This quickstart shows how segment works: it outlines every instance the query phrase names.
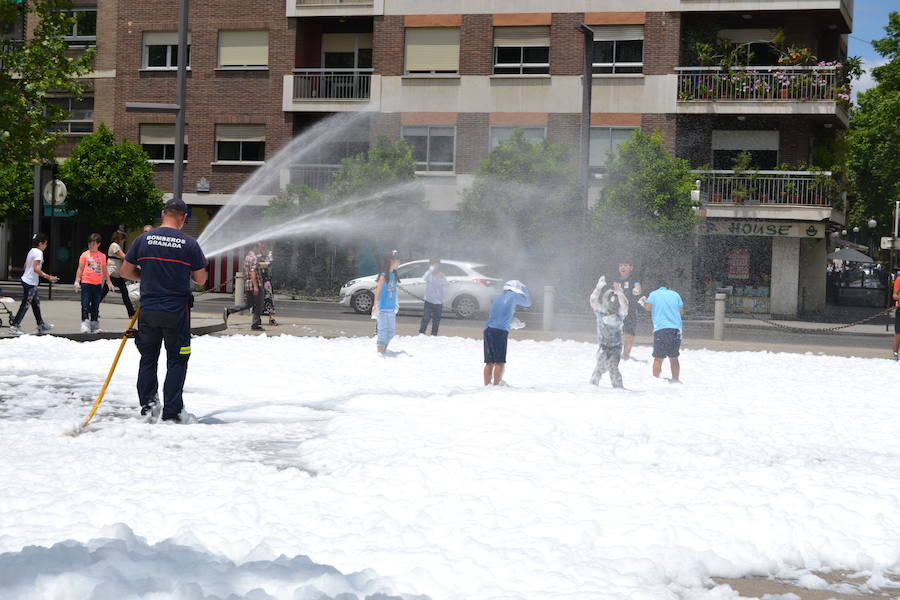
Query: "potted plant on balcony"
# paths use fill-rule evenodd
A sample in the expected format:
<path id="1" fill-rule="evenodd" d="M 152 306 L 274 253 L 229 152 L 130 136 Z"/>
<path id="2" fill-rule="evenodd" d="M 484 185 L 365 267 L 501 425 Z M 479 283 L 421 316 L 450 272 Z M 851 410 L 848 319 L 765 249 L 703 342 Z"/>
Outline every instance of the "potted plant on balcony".
<path id="1" fill-rule="evenodd" d="M 757 192 L 757 181 L 759 176 L 758 172 L 752 168 L 752 156 L 747 152 L 740 152 L 733 161 L 733 174 L 731 178 L 731 200 L 736 204 L 742 204 L 748 200 L 752 199 Z"/>

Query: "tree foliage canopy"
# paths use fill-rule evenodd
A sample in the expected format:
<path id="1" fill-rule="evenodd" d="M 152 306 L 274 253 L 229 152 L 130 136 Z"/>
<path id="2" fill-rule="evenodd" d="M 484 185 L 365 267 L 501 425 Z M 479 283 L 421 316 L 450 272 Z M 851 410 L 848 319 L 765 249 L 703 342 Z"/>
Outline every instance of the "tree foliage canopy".
<path id="1" fill-rule="evenodd" d="M 852 186 L 856 197 L 851 213 L 851 223 L 862 223 L 873 217 L 880 223 L 891 223 L 894 202 L 900 198 L 900 130 L 895 123 L 900 112 L 900 12 L 891 12 L 886 28 L 886 37 L 872 42 L 873 47 L 889 61 L 871 71 L 878 85 L 858 95 L 858 107 L 851 113 L 851 125 L 848 137 L 850 148 L 849 166 Z"/>
<path id="2" fill-rule="evenodd" d="M 366 153 L 343 159 L 341 169 L 335 174 L 332 182 L 322 192 L 305 185 L 288 185 L 270 201 L 265 214 L 273 220 L 282 220 L 329 208 L 329 214 L 339 215 L 351 211 L 382 209 L 389 211 L 418 210 L 423 208 L 422 190 L 408 184 L 415 180 L 415 163 L 411 149 L 405 140 L 392 141 L 386 136 L 380 136 L 375 146 Z"/>
<path id="3" fill-rule="evenodd" d="M 75 21 L 67 10 L 72 8 L 70 0 L 25 0 L 20 3 L 0 2 L 0 22 L 10 24 L 34 18 L 38 21 L 32 40 L 0 40 L 0 122 L 0 179 L 0 218 L 21 214 L 28 211 L 31 185 L 22 174 L 39 161 L 52 159 L 61 134 L 51 131 L 51 126 L 68 117 L 58 104 L 46 101 L 49 93 L 79 98 L 84 90 L 78 79 L 91 71 L 94 52 L 91 48 L 76 57 L 67 56 L 69 49 L 63 37 L 69 34 Z"/>
<path id="4" fill-rule="evenodd" d="M 59 168 L 60 178 L 66 183 L 68 190 L 67 206 L 78 211 L 79 220 L 96 224 L 121 224 L 127 227 L 137 227 L 153 219 L 163 207 L 161 191 L 154 186 L 154 170 L 146 154 L 140 145 L 123 140 L 121 144 L 116 144 L 113 134 L 102 122 L 97 132 L 83 138 L 75 147 L 70 156 Z"/>
<path id="5" fill-rule="evenodd" d="M 494 236 L 509 231 L 515 231 L 520 241 L 531 247 L 553 241 L 561 237 L 571 237 L 573 226 L 582 223 L 582 205 L 576 170 L 567 148 L 546 139 L 540 142 L 532 142 L 525 138 L 522 130 L 516 129 L 510 137 L 499 144 L 484 161 L 476 174 L 472 187 L 465 191 L 460 207 L 459 224 L 463 229 L 473 233 Z"/>
<path id="6" fill-rule="evenodd" d="M 603 240 L 621 247 L 631 244 L 641 244 L 648 252 L 652 246 L 662 251 L 674 248 L 683 248 L 692 236 L 697 220 L 691 198 L 693 179 L 688 161 L 674 157 L 666 150 L 662 136 L 658 133 L 648 134 L 637 129 L 629 139 L 619 145 L 617 155 L 610 164 L 601 200 L 593 210 L 592 219 L 594 228 Z M 634 252 L 636 248 L 622 248 L 627 252 Z"/>

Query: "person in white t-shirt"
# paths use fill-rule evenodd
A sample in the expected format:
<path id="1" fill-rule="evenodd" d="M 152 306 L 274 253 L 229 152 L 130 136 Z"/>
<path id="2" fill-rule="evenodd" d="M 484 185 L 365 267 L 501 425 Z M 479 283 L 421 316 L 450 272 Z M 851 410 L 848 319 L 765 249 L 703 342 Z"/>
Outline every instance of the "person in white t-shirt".
<path id="1" fill-rule="evenodd" d="M 38 328 L 38 333 L 44 333 L 53 328 L 52 324 L 44 322 L 41 313 L 38 292 L 39 277 L 43 277 L 52 282 L 57 282 L 59 278 L 48 274 L 42 270 L 43 260 L 43 253 L 48 244 L 46 234 L 34 234 L 32 242 L 32 248 L 27 255 L 24 266 L 24 270 L 21 280 L 23 291 L 23 298 L 19 309 L 9 328 L 10 333 L 14 335 L 20 335 L 24 333 L 20 328 L 21 323 L 30 305 L 34 313 Z"/>

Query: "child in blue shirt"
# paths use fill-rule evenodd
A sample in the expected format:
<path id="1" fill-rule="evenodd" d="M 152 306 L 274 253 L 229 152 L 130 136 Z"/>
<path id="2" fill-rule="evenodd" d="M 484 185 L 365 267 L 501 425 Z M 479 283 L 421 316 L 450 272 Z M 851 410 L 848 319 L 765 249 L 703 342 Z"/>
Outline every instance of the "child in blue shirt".
<path id="1" fill-rule="evenodd" d="M 383 356 L 388 345 L 395 334 L 396 328 L 396 316 L 399 309 L 398 300 L 398 293 L 399 277 L 397 271 L 400 263 L 399 254 L 395 250 L 391 255 L 384 258 L 381 263 L 381 270 L 378 277 L 375 290 L 372 314 L 372 318 L 376 320 L 377 338 L 377 352 Z"/>
<path id="2" fill-rule="evenodd" d="M 493 302 L 484 331 L 484 385 L 499 385 L 505 368 L 507 347 L 509 331 L 517 306 L 530 307 L 531 303 L 530 295 L 526 286 L 517 280 L 509 280 L 503 286 L 503 293 Z"/>
<path id="3" fill-rule="evenodd" d="M 619 282 L 613 282 L 612 287 L 606 288 L 605 277 L 601 277 L 590 297 L 590 304 L 595 313 L 597 321 L 598 347 L 596 358 L 596 365 L 591 378 L 591 384 L 598 385 L 600 379 L 605 372 L 609 371 L 612 384 L 614 388 L 622 388 L 623 384 L 619 366 L 622 355 L 623 345 L 622 338 L 625 318 L 628 313 L 628 301 Z"/>

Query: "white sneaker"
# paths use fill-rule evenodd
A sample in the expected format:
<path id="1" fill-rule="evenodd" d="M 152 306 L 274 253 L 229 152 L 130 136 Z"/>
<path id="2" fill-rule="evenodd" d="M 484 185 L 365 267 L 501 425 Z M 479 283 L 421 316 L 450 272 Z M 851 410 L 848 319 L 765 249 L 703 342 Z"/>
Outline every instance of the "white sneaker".
<path id="1" fill-rule="evenodd" d="M 11 335 L 15 335 L 17 336 L 25 334 L 25 332 L 15 325 L 10 325 L 10 326 L 8 330 Z"/>
<path id="2" fill-rule="evenodd" d="M 81 322 L 80 328 L 80 332 L 83 333 L 90 333 L 91 331 L 90 321 L 86 320 L 85 320 Z"/>
<path id="3" fill-rule="evenodd" d="M 41 334 L 48 332 L 55 327 L 54 326 L 53 324 L 46 323 L 42 323 L 38 325 L 38 333 Z"/>
<path id="4" fill-rule="evenodd" d="M 90 332 L 93 333 L 102 333 L 102 329 L 101 331 L 100 326 L 99 320 L 95 321 L 91 320 L 93 321 L 90 321 Z"/>

